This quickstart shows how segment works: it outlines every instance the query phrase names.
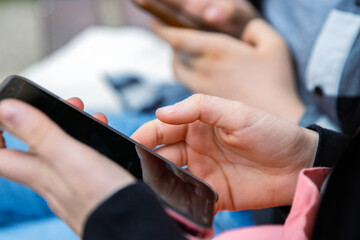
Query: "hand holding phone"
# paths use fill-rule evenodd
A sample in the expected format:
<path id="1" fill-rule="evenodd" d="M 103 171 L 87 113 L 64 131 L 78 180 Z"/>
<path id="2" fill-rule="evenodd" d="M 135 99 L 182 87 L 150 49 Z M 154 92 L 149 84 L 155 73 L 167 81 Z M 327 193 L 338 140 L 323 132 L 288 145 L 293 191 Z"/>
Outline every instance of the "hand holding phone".
<path id="1" fill-rule="evenodd" d="M 62 146 L 65 153 L 67 148 L 77 147 L 77 151 L 69 153 L 68 159 L 74 160 L 83 158 L 82 152 L 87 151 L 88 163 L 93 167 L 93 158 L 108 158 L 114 162 L 104 161 L 110 175 L 118 179 L 111 166 L 115 163 L 121 166 L 125 170 L 134 177 L 147 183 L 158 196 L 165 209 L 182 228 L 187 233 L 200 238 L 208 238 L 213 234 L 212 222 L 217 195 L 210 186 L 180 167 L 167 160 L 136 142 L 67 103 L 63 100 L 32 82 L 19 76 L 10 76 L 0 86 L 0 100 L 12 98 L 20 100 L 29 104 L 43 112 L 64 131 L 78 141 L 70 140 L 66 137 L 67 141 L 58 141 L 61 143 L 68 142 Z M 31 132 L 27 134 L 49 134 L 53 141 L 56 136 L 64 138 L 63 132 L 59 129 L 54 132 Z M 53 158 L 58 158 L 56 164 L 67 163 L 62 160 L 64 153 L 58 154 L 54 151 Z M 52 154 L 54 149 L 45 143 L 42 151 Z M 108 174 L 104 171 L 93 171 L 101 183 L 102 179 L 101 174 Z M 96 151 L 89 151 L 79 146 L 80 142 L 89 146 Z M 29 121 L 41 121 L 41 115 L 38 119 L 30 115 Z M 90 178 L 87 183 L 85 178 L 84 183 L 98 185 Z M 23 132 L 29 132 L 26 128 Z M 159 181 L 160 176 L 163 178 Z"/>
<path id="2" fill-rule="evenodd" d="M 179 6 L 172 2 L 171 1 L 164 3 L 164 1 L 158 0 L 132 0 L 135 4 L 141 8 L 166 24 L 175 27 L 195 29 L 205 31 L 223 33 L 232 36 L 236 38 L 240 37 L 245 24 L 248 20 L 252 18 L 253 10 L 252 8 L 248 9 L 244 9 L 239 15 L 229 16 L 229 20 L 225 23 L 219 24 L 211 24 L 205 21 L 197 16 L 191 14 L 186 11 L 180 11 Z M 231 3 L 234 7 L 238 6 Z"/>

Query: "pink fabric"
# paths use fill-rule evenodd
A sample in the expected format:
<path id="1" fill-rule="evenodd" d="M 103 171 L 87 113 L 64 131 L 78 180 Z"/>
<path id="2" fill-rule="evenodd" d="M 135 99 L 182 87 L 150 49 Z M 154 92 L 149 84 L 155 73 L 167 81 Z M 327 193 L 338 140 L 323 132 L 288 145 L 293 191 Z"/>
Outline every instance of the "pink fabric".
<path id="1" fill-rule="evenodd" d="M 214 240 L 275 240 L 305 240 L 310 238 L 312 231 L 320 200 L 320 189 L 324 181 L 330 172 L 330 168 L 314 168 L 310 169 L 305 169 L 300 173 L 292 206 L 290 213 L 284 225 L 271 225 L 251 227 L 228 231 L 214 238 Z"/>

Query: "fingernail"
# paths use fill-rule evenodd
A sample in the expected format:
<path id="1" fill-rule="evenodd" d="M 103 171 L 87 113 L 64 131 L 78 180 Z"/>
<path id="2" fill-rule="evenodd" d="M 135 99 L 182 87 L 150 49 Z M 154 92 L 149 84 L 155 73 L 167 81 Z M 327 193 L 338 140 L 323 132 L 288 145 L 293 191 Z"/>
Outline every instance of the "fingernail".
<path id="1" fill-rule="evenodd" d="M 216 6 L 210 6 L 210 7 L 206 9 L 205 14 L 205 18 L 208 20 L 214 21 L 215 19 L 216 21 L 223 20 L 225 18 L 224 13 L 221 8 L 220 8 Z"/>
<path id="2" fill-rule="evenodd" d="M 0 105 L 0 111 L 2 126 L 3 129 L 5 127 L 2 125 L 6 125 L 9 124 L 13 122 L 16 116 L 17 112 L 17 111 L 16 107 L 12 106 L 14 105 L 8 102 L 2 102 Z"/>
<path id="3" fill-rule="evenodd" d="M 165 114 L 169 114 L 174 112 L 175 110 L 175 106 L 173 105 L 169 106 L 168 106 L 160 108 L 157 110 Z"/>

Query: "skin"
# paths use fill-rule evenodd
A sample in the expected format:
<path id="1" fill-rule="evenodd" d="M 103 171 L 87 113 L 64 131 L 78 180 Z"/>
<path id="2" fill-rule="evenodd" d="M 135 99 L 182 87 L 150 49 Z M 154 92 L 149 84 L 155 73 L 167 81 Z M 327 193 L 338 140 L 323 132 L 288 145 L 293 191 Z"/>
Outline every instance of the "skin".
<path id="1" fill-rule="evenodd" d="M 189 171 L 206 181 L 218 191 L 220 198 L 218 204 L 220 210 L 237 210 L 285 205 L 291 203 L 294 192 L 298 174 L 303 168 L 310 167 L 315 154 L 318 138 L 317 133 L 300 127 L 286 120 L 235 101 L 231 101 L 205 95 L 197 94 L 175 105 L 157 111 L 158 120 L 147 123 L 134 133 L 133 138 L 151 149 L 159 145 L 166 145 L 156 150 L 159 154 L 181 166 L 187 165 Z"/>
<path id="2" fill-rule="evenodd" d="M 241 101 L 249 105 L 265 110 L 294 122 L 299 122 L 305 110 L 305 106 L 298 95 L 296 87 L 291 58 L 285 42 L 266 22 L 260 19 L 259 15 L 251 4 L 246 1 L 240 0 L 159 0 L 163 3 L 175 9 L 179 14 L 186 13 L 200 19 L 208 24 L 236 34 L 237 38 L 226 35 L 186 29 L 174 28 L 158 23 L 153 23 L 153 31 L 170 44 L 174 50 L 173 69 L 178 80 L 195 92 Z"/>
<path id="3" fill-rule="evenodd" d="M 250 22 L 244 31 L 241 41 L 226 35 L 193 30 L 173 28 L 157 23 L 153 27 L 154 32 L 171 45 L 174 50 L 173 69 L 178 80 L 195 92 L 206 94 L 243 102 L 251 106 L 265 110 L 296 123 L 299 122 L 306 109 L 297 92 L 290 54 L 284 41 L 267 23 L 260 19 L 255 19 Z M 182 60 L 185 54 L 186 60 Z"/>
<path id="4" fill-rule="evenodd" d="M 239 0 L 195 0 L 197 1 L 189 0 L 160 0 L 158 1 L 171 7 L 176 10 L 180 14 L 185 13 L 195 17 L 208 24 L 208 25 L 223 29 L 227 32 L 233 33 L 234 36 L 240 36 L 247 23 L 252 19 L 259 16 L 254 7 L 249 3 L 245 1 Z"/>
<path id="5" fill-rule="evenodd" d="M 7 149 L 2 137 L 0 143 L 0 175 L 6 178 L 28 186 L 44 197 L 55 214 L 65 221 L 77 234 L 81 236 L 84 224 L 88 216 L 95 207 L 107 197 L 122 188 L 135 182 L 134 177 L 104 156 L 72 138 L 65 133 L 45 115 L 27 104 L 16 100 L 5 100 L 0 102 L 0 123 L 3 128 L 29 145 L 29 152 L 24 152 Z M 68 101 L 78 108 L 83 109 L 83 104 L 77 97 Z M 106 123 L 108 119 L 102 114 L 95 114 L 98 118 Z"/>
<path id="6" fill-rule="evenodd" d="M 182 102 L 157 111 L 158 120 L 150 122 L 134 133 L 133 138 L 148 147 L 153 148 L 161 144 L 167 144 L 155 151 L 180 165 L 188 165 L 189 170 L 212 185 L 219 193 L 219 209 L 237 210 L 289 204 L 292 200 L 299 171 L 310 166 L 316 150 L 318 135 L 314 132 L 302 128 L 288 121 L 238 102 L 202 95 L 195 95 Z M 15 100 L 2 100 L 0 104 L 0 126 L 29 145 L 30 151 L 24 152 L 6 149 L 4 142 L 0 140 L 0 175 L 11 180 L 27 185 L 45 198 L 54 212 L 61 218 L 80 236 L 87 218 L 94 208 L 115 192 L 135 182 L 135 178 L 125 170 L 97 152 L 72 138 L 64 132 L 44 114 L 25 103 Z M 69 101 L 81 109 L 84 105 L 77 99 Z"/>

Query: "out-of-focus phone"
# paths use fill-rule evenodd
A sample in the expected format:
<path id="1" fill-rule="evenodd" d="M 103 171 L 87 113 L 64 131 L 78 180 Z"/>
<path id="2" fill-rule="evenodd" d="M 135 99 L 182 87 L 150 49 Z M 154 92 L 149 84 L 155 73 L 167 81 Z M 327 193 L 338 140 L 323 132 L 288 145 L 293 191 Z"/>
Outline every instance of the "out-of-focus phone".
<path id="1" fill-rule="evenodd" d="M 204 239 L 208 238 L 213 234 L 212 225 L 215 204 L 217 200 L 217 194 L 209 185 L 187 171 L 167 160 L 121 133 L 97 120 L 91 116 L 75 108 L 63 100 L 27 79 L 17 76 L 9 76 L 0 86 L 0 100 L 11 98 L 21 100 L 39 109 L 49 117 L 71 136 L 98 151 L 126 169 L 138 179 L 144 181 L 155 192 L 162 203 L 165 209 L 169 214 L 183 229 L 188 234 L 196 238 Z"/>
<path id="2" fill-rule="evenodd" d="M 190 14 L 183 12 L 176 11 L 176 7 L 171 5 L 171 3 L 164 4 L 164 3 L 158 0 L 132 0 L 135 4 L 154 16 L 166 24 L 176 27 L 185 28 L 195 29 L 205 31 L 224 33 L 232 36 L 237 37 L 236 38 L 240 36 L 240 32 L 228 31 L 228 30 L 215 27 L 208 24 L 202 20 Z"/>

